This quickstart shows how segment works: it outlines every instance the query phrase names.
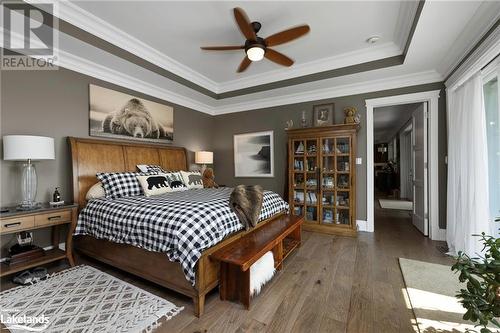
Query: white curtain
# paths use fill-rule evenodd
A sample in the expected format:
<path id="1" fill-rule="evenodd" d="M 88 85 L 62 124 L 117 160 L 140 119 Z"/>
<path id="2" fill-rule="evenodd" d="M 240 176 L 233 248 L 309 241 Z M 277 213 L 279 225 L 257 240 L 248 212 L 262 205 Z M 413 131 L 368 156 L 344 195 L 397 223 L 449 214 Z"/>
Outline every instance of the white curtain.
<path id="1" fill-rule="evenodd" d="M 488 166 L 487 145 L 482 80 L 479 72 L 460 86 L 447 93 L 448 103 L 448 179 L 447 212 L 447 241 L 451 254 L 457 254 L 460 250 L 472 256 L 481 252 L 482 248 L 479 238 L 471 235 L 490 232 L 489 223 Z"/>

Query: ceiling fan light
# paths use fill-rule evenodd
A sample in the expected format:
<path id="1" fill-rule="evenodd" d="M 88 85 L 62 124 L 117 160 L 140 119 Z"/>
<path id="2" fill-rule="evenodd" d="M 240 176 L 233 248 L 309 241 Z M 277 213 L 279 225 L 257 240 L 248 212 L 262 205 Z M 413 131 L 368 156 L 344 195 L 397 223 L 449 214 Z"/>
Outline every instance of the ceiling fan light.
<path id="1" fill-rule="evenodd" d="M 252 61 L 259 61 L 263 59 L 264 57 L 265 51 L 262 47 L 256 46 L 254 46 L 246 50 L 247 57 Z"/>

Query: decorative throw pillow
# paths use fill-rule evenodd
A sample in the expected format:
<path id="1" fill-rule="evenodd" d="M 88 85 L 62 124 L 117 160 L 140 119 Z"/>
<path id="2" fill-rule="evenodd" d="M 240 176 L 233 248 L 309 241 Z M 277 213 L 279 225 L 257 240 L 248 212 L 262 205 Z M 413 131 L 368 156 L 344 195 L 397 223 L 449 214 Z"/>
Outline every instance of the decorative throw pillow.
<path id="1" fill-rule="evenodd" d="M 136 196 L 143 195 L 144 193 L 140 184 L 136 176 L 151 175 L 147 173 L 125 172 L 121 173 L 97 173 L 96 175 L 98 179 L 102 182 L 106 197 L 109 198 L 118 198 L 126 196 Z"/>
<path id="2" fill-rule="evenodd" d="M 165 176 L 168 180 L 169 185 L 172 191 L 181 191 L 186 190 L 188 189 L 186 185 L 183 180 L 182 176 L 180 172 L 173 172 L 165 174 Z"/>
<path id="3" fill-rule="evenodd" d="M 165 194 L 163 193 L 173 192 L 169 185 L 169 182 L 165 174 L 155 174 L 157 175 L 141 176 L 136 176 L 143 190 L 144 194 L 148 197 L 154 195 Z"/>
<path id="4" fill-rule="evenodd" d="M 105 197 L 105 192 L 101 182 L 97 182 L 99 183 L 94 184 L 88 191 L 86 195 L 86 200 L 88 201 L 94 199 L 102 198 Z"/>
<path id="5" fill-rule="evenodd" d="M 183 179 L 184 183 L 187 187 L 188 189 L 199 188 L 203 188 L 202 176 L 201 173 L 197 172 L 192 172 L 180 171 L 180 173 Z"/>
<path id="6" fill-rule="evenodd" d="M 151 174 L 156 173 L 163 173 L 163 174 L 167 173 L 161 166 L 157 165 L 139 164 L 141 165 L 136 165 L 139 171 Z"/>

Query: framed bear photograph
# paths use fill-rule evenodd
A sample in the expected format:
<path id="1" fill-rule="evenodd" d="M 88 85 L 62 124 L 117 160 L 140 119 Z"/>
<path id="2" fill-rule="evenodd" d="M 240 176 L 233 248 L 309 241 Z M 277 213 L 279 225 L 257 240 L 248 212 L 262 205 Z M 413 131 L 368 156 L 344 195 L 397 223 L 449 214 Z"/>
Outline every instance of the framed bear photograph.
<path id="1" fill-rule="evenodd" d="M 168 105 L 162 104 L 121 92 L 91 84 L 89 84 L 89 126 L 90 136 L 95 136 L 119 139 L 137 140 L 161 143 L 169 143 L 173 141 L 173 107 Z"/>

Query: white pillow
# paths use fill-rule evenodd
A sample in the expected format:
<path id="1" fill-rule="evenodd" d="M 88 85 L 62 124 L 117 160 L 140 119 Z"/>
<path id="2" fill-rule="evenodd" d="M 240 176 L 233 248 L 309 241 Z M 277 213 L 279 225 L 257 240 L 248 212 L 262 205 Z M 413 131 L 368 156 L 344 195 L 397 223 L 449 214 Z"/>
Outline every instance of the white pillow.
<path id="1" fill-rule="evenodd" d="M 187 187 L 189 189 L 199 188 L 203 188 L 204 186 L 203 185 L 202 176 L 200 172 L 192 172 L 180 171 L 180 173 L 183 179 L 184 183 Z"/>
<path id="2" fill-rule="evenodd" d="M 172 192 L 172 188 L 169 185 L 169 181 L 165 174 L 157 174 L 159 175 L 137 176 L 137 178 L 142 188 L 144 193 L 147 197 L 155 195 L 158 195 L 170 192 Z"/>
<path id="3" fill-rule="evenodd" d="M 105 192 L 101 182 L 98 182 L 91 187 L 86 194 L 86 200 L 89 201 L 89 200 L 101 198 L 105 197 Z"/>

